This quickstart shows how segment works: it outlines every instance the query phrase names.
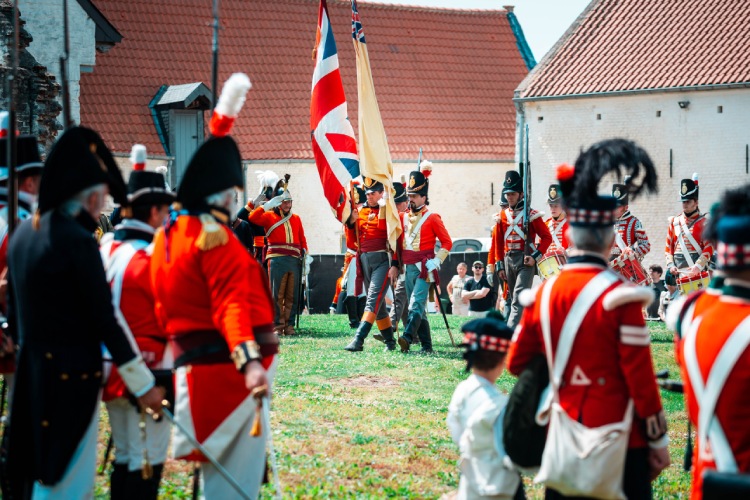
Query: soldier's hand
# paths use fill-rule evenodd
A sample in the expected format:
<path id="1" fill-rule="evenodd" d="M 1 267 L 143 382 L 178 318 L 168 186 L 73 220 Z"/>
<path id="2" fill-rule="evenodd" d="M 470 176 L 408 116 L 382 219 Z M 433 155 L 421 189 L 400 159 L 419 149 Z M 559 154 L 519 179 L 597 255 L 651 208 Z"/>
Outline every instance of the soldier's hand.
<path id="1" fill-rule="evenodd" d="M 257 197 L 252 200 L 252 205 L 256 208 L 260 206 L 266 201 L 266 197 L 264 192 L 261 192 Z"/>
<path id="2" fill-rule="evenodd" d="M 528 255 L 526 256 L 524 256 L 523 263 L 524 261 L 524 265 L 530 267 L 535 265 L 535 261 L 534 258 Z"/>
<path id="3" fill-rule="evenodd" d="M 139 405 L 144 409 L 153 415 L 161 416 L 162 410 L 162 401 L 164 400 L 165 390 L 162 386 L 155 386 L 143 395 L 137 398 Z"/>
<path id="4" fill-rule="evenodd" d="M 251 392 L 257 388 L 268 384 L 266 372 L 262 365 L 259 361 L 250 361 L 245 368 L 245 383 L 247 390 Z"/>
<path id="5" fill-rule="evenodd" d="M 652 482 L 659 475 L 661 471 L 670 465 L 670 458 L 668 449 L 665 445 L 665 447 L 649 449 L 648 459 L 651 475 Z"/>
<path id="6" fill-rule="evenodd" d="M 679 272 L 675 265 L 669 268 L 669 270 L 670 274 L 675 277 L 675 278 L 679 276 Z"/>
<path id="7" fill-rule="evenodd" d="M 390 279 L 391 283 L 391 284 L 395 289 L 395 286 L 397 282 L 399 274 L 399 271 L 397 267 L 393 266 L 389 268 L 388 275 Z"/>
<path id="8" fill-rule="evenodd" d="M 507 281 L 507 276 L 505 270 L 501 269 L 498 273 L 499 276 L 501 280 L 506 281 Z"/>
<path id="9" fill-rule="evenodd" d="M 282 195 L 279 195 L 266 202 L 263 206 L 265 211 L 269 211 L 280 206 L 282 202 Z"/>

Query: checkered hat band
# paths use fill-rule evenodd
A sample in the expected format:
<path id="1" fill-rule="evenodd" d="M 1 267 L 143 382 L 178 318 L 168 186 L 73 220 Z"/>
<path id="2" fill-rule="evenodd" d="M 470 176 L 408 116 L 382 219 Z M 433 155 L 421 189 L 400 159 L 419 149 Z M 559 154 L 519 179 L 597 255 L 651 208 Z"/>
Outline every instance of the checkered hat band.
<path id="1" fill-rule="evenodd" d="M 717 265 L 721 268 L 750 267 L 750 243 L 744 244 L 733 244 L 721 242 L 718 242 L 717 249 Z"/>
<path id="2" fill-rule="evenodd" d="M 469 332 L 464 335 L 463 343 L 469 346 L 470 350 L 475 350 L 479 349 L 489 351 L 493 351 L 503 353 L 507 352 L 510 345 L 510 340 L 502 338 L 486 335 L 479 335 L 473 332 Z"/>
<path id="3" fill-rule="evenodd" d="M 570 224 L 587 225 L 601 225 L 614 224 L 614 212 L 609 210 L 599 210 L 579 208 L 569 208 L 567 212 L 568 218 Z"/>

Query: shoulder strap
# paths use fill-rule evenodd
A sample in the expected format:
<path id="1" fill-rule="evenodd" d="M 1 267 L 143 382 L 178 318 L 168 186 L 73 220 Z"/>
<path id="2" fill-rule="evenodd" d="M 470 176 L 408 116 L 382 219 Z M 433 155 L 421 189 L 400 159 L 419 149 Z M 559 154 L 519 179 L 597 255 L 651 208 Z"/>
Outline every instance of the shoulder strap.
<path id="1" fill-rule="evenodd" d="M 574 302 L 563 324 L 554 358 L 551 354 L 552 350 L 550 316 L 552 312 L 549 305 L 551 290 L 556 280 L 551 282 L 543 291 L 540 305 L 542 329 L 547 357 L 550 376 L 550 383 L 554 398 L 558 399 L 558 391 L 563 373 L 566 367 L 576 335 L 586 315 L 592 306 L 611 285 L 620 280 L 614 272 L 604 271 L 598 274 L 587 283 Z"/>
<path id="2" fill-rule="evenodd" d="M 713 363 L 704 386 L 697 358 L 696 342 L 698 328 L 701 322 L 701 317 L 693 324 L 686 335 L 684 351 L 686 365 L 690 381 L 699 404 L 698 435 L 701 450 L 706 450 L 709 436 L 711 441 L 711 447 L 719 472 L 737 472 L 737 465 L 728 441 L 715 414 L 716 404 L 727 379 L 740 357 L 750 344 L 750 317 L 744 319 L 731 334 L 720 351 Z"/>
<path id="3" fill-rule="evenodd" d="M 266 233 L 266 237 L 270 237 L 268 236 L 278 227 L 282 225 L 292 218 L 292 214 L 290 210 L 290 213 L 274 224 L 270 227 Z"/>
<path id="4" fill-rule="evenodd" d="M 675 220 L 679 220 L 679 231 L 677 231 L 677 237 L 682 253 L 691 268 L 695 264 L 688 250 L 685 241 L 686 237 L 697 253 L 702 253 L 702 248 L 695 239 L 690 229 L 683 220 L 683 216 Z"/>
<path id="5" fill-rule="evenodd" d="M 414 228 L 411 229 L 406 239 L 404 246 L 410 248 L 414 240 L 419 233 L 424 222 L 431 216 L 433 212 L 429 211 L 422 216 Z"/>

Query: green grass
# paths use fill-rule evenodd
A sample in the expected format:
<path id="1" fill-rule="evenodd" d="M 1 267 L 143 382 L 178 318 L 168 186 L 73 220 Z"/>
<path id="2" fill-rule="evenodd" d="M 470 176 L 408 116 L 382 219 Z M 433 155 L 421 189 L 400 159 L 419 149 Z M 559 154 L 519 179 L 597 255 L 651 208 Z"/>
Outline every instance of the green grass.
<path id="1" fill-rule="evenodd" d="M 435 498 L 456 489 L 459 475 L 456 463 L 458 456 L 445 424 L 448 403 L 456 385 L 466 377 L 459 350 L 452 348 L 442 318 L 432 314 L 430 320 L 437 355 L 431 356 L 384 351 L 384 345 L 368 337 L 364 352 L 352 354 L 343 350 L 353 334 L 344 316 L 320 316 L 301 317 L 301 335 L 282 338 L 281 362 L 275 383 L 272 417 L 274 437 L 284 498 Z M 681 395 L 663 392 L 662 396 L 670 428 L 672 464 L 654 483 L 655 498 L 686 498 L 689 490 L 689 474 L 682 471 L 682 458 L 685 444 L 686 418 Z M 190 498 L 192 465 L 170 461 L 162 486 L 162 498 Z M 673 378 L 678 376 L 671 336 L 660 323 L 651 323 L 655 370 L 668 368 Z M 97 498 L 107 498 L 108 478 L 102 475 L 97 482 Z M 543 498 L 543 491 L 527 478 L 527 498 Z M 499 381 L 502 391 L 510 391 L 515 379 L 505 372 Z M 459 341 L 461 318 L 449 317 L 454 337 Z M 262 498 L 272 498 L 272 489 L 266 486 Z"/>

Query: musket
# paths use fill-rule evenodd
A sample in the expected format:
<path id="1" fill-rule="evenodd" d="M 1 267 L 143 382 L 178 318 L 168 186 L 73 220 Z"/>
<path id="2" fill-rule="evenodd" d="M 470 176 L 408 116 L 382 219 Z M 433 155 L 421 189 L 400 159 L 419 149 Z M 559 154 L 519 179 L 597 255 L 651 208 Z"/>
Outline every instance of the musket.
<path id="1" fill-rule="evenodd" d="M 67 65 L 69 58 L 69 38 L 68 15 L 67 0 L 63 0 L 63 53 L 60 58 L 61 90 L 63 113 L 63 129 L 69 128 L 72 124 L 69 84 L 67 76 Z"/>
<path id="2" fill-rule="evenodd" d="M 216 469 L 221 475 L 236 491 L 240 497 L 246 500 L 252 500 L 250 496 L 244 491 L 239 483 L 197 439 L 180 423 L 176 419 L 169 409 L 163 405 L 162 413 L 187 439 Z"/>
<path id="3" fill-rule="evenodd" d="M 447 317 L 443 309 L 442 304 L 440 300 L 440 296 L 436 285 L 433 281 L 431 284 L 435 295 L 437 299 L 437 306 L 444 320 L 445 326 L 449 334 L 450 339 L 453 347 L 457 347 L 456 346 L 447 318 Z"/>
<path id="4" fill-rule="evenodd" d="M 212 56 L 212 107 L 215 108 L 217 103 L 218 73 L 219 43 L 219 8 L 218 4 L 219 0 L 213 0 L 212 10 L 213 20 Z"/>
<path id="5" fill-rule="evenodd" d="M 530 255 L 532 251 L 533 241 L 529 241 L 529 218 L 531 201 L 530 184 L 530 171 L 529 148 L 529 128 L 527 123 L 525 130 L 525 151 L 522 174 L 523 178 L 523 194 L 524 198 L 523 217 L 524 245 L 524 255 Z"/>

